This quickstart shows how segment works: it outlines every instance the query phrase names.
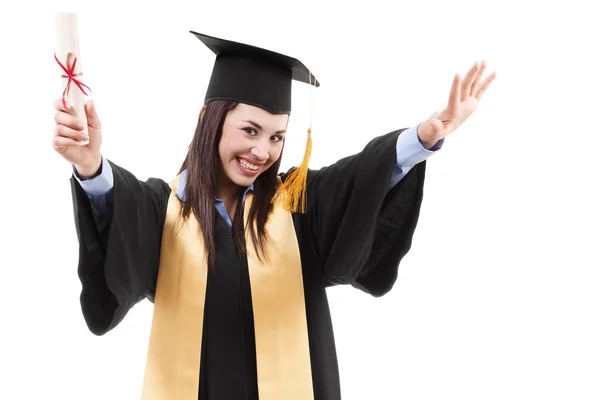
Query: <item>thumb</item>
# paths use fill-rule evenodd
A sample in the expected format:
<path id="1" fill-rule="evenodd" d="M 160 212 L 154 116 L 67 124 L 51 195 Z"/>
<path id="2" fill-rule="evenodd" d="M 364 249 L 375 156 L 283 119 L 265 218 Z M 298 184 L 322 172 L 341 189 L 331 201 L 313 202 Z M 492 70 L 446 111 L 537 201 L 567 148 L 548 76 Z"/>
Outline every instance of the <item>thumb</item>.
<path id="1" fill-rule="evenodd" d="M 95 107 L 93 100 L 89 100 L 85 105 L 85 108 L 87 120 L 89 126 L 94 129 L 100 130 L 101 126 L 101 123 L 96 110 Z"/>

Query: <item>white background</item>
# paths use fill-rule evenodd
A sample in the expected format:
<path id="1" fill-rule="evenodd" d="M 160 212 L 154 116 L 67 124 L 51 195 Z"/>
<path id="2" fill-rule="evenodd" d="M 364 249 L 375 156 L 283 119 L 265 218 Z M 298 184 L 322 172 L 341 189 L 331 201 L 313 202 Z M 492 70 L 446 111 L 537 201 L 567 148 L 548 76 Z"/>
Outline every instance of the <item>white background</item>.
<path id="1" fill-rule="evenodd" d="M 152 309 L 148 301 L 135 307 L 118 328 L 101 338 L 88 332 L 79 308 L 78 251 L 69 186 L 70 166 L 52 149 L 53 101 L 62 94 L 60 71 L 54 60 L 54 11 L 78 12 L 84 82 L 91 86 L 104 131 L 103 153 L 144 180 L 152 175 L 169 181 L 179 169 L 195 127 L 214 57 L 188 30 L 258 45 L 296 57 L 308 65 L 322 84 L 315 94 L 313 169 L 360 150 L 372 137 L 419 123 L 445 105 L 454 73 L 465 74 L 475 61 L 484 58 L 499 75 L 470 120 L 449 137 L 444 148 L 429 161 L 421 216 L 411 251 L 402 263 L 394 291 L 377 300 L 347 287 L 330 290 L 344 399 L 600 399 L 600 285 L 598 188 L 599 78 L 597 14 L 583 1 L 556 2 L 508 1 L 488 2 L 456 1 L 363 2 L 359 5 L 321 1 L 167 1 L 47 1 L 3 3 L 0 13 L 0 103 L 2 203 L 0 399 L 136 399 L 142 382 Z M 294 84 L 294 109 L 283 164 L 284 169 L 302 160 L 310 94 L 306 85 Z"/>

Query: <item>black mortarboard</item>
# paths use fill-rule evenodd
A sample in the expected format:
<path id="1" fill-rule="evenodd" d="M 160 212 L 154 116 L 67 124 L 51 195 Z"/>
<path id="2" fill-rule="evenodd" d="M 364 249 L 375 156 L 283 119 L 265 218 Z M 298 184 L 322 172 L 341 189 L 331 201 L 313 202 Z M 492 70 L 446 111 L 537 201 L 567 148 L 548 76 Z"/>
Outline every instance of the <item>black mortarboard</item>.
<path id="1" fill-rule="evenodd" d="M 256 106 L 276 114 L 291 114 L 291 94 L 292 80 L 319 86 L 318 82 L 303 63 L 296 59 L 275 52 L 252 46 L 227 40 L 212 37 L 192 31 L 190 31 L 212 51 L 217 55 L 205 98 L 205 104 L 211 100 L 224 99 L 231 100 Z"/>

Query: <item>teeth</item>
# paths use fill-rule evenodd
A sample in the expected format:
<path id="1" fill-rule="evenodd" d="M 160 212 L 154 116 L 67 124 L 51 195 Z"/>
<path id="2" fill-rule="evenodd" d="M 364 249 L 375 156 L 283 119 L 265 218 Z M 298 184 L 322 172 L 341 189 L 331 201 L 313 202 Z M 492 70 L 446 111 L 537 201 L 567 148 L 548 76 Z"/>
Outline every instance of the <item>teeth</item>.
<path id="1" fill-rule="evenodd" d="M 257 165 L 250 164 L 244 160 L 240 158 L 238 158 L 239 163 L 246 168 L 252 170 L 258 170 L 259 168 L 259 166 L 255 166 Z"/>

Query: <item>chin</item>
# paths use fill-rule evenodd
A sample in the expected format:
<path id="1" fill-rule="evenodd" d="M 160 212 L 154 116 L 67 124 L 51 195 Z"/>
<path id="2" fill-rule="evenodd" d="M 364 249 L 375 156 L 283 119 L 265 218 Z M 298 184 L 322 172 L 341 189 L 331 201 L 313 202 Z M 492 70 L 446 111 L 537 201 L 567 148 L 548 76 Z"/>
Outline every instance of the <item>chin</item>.
<path id="1" fill-rule="evenodd" d="M 233 171 L 227 171 L 228 178 L 235 184 L 239 186 L 246 187 L 250 185 L 255 182 L 258 177 L 264 171 L 260 171 L 259 173 L 254 176 L 247 176 L 245 175 L 235 168 L 233 168 Z"/>
<path id="2" fill-rule="evenodd" d="M 253 182 L 254 183 L 258 175 L 257 176 L 253 178 L 243 177 L 236 176 L 232 180 L 236 185 L 244 187 L 250 186 Z"/>

